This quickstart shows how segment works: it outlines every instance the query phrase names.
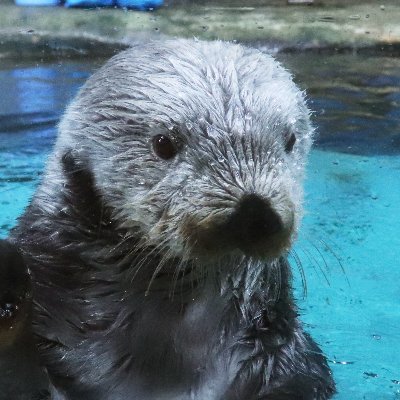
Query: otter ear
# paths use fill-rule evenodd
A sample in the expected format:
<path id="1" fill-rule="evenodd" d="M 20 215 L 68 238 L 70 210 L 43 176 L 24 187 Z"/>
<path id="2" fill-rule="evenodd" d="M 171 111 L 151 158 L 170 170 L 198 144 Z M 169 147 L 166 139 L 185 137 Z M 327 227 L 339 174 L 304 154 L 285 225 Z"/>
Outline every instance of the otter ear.
<path id="1" fill-rule="evenodd" d="M 61 161 L 64 173 L 68 176 L 78 173 L 84 169 L 85 169 L 83 164 L 84 164 L 79 156 L 78 152 L 75 151 L 71 149 L 67 149 L 64 153 L 61 159 Z"/>
<path id="2" fill-rule="evenodd" d="M 111 219 L 111 209 L 104 204 L 104 200 L 96 185 L 95 178 L 92 172 L 89 164 L 80 153 L 73 150 L 67 150 L 62 156 L 61 161 L 64 174 L 66 179 L 66 183 L 62 194 L 64 199 L 64 203 L 68 205 L 68 212 L 75 215 L 74 220 L 80 221 L 80 228 L 87 230 L 95 229 L 99 234 L 101 230 L 112 228 Z"/>
<path id="3" fill-rule="evenodd" d="M 85 227 L 87 229 L 98 228 L 102 221 L 103 209 L 102 199 L 96 187 L 94 177 L 90 170 L 89 165 L 80 158 L 78 153 L 72 150 L 67 150 L 63 155 L 61 159 L 62 166 L 66 181 L 63 192 L 64 203 L 68 205 L 69 213 L 75 214 Z"/>

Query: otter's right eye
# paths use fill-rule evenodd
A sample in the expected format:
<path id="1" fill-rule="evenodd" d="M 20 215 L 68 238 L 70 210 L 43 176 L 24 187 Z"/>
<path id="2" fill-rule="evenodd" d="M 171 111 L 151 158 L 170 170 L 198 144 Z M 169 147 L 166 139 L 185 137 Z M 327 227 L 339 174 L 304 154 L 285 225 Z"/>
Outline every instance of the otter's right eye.
<path id="1" fill-rule="evenodd" d="M 168 136 L 160 134 L 153 137 L 152 143 L 153 149 L 156 155 L 161 158 L 165 160 L 171 159 L 172 158 L 176 155 L 177 151 L 176 147 L 172 141 Z"/>

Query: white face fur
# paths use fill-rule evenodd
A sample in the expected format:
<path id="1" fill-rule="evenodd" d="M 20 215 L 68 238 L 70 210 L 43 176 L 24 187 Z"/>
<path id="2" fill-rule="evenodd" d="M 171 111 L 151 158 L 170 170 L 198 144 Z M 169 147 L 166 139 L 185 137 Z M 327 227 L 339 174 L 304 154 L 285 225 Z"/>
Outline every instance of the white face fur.
<path id="1" fill-rule="evenodd" d="M 127 228 L 143 240 L 143 245 L 162 246 L 172 255 L 188 259 L 205 253 L 209 256 L 242 251 L 260 258 L 277 257 L 288 248 L 297 230 L 302 211 L 302 179 L 305 160 L 312 141 L 312 129 L 303 96 L 286 71 L 271 56 L 238 45 L 221 42 L 204 42 L 172 40 L 132 48 L 116 56 L 92 76 L 69 107 L 61 124 L 56 149 L 57 156 L 69 149 L 93 172 L 96 187 L 121 227 Z M 276 233 L 256 238 L 254 246 L 242 247 L 232 232 L 242 228 L 228 223 L 244 198 L 251 195 L 262 200 L 280 220 L 280 229 Z M 48 169 L 48 179 L 57 175 Z M 253 220 L 260 218 L 256 212 Z"/>

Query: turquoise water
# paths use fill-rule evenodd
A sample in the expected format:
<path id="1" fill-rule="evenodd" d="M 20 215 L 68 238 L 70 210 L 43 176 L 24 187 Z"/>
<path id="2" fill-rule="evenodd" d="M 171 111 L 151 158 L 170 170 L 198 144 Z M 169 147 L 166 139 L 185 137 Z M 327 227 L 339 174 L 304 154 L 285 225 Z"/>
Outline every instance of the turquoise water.
<path id="1" fill-rule="evenodd" d="M 318 128 L 319 138 L 311 155 L 306 186 L 306 214 L 296 250 L 303 263 L 307 278 L 307 297 L 300 301 L 304 321 L 310 324 L 309 329 L 322 346 L 331 363 L 339 391 L 335 399 L 346 400 L 352 399 L 379 400 L 400 399 L 400 59 L 346 56 L 321 56 L 300 55 L 287 57 L 286 61 L 297 74 L 296 78 L 309 94 L 311 107 L 315 112 L 315 121 Z"/>
<path id="2" fill-rule="evenodd" d="M 400 261 L 400 156 L 376 156 L 350 155 L 332 152 L 314 151 L 311 157 L 307 186 L 307 204 L 308 214 L 305 218 L 302 237 L 296 248 L 303 261 L 307 276 L 308 292 L 306 299 L 300 303 L 304 310 L 303 320 L 310 324 L 310 330 L 322 346 L 330 360 L 340 392 L 338 399 L 390 400 L 400 398 Z M 305 252 L 311 253 L 311 262 Z M 318 252 L 309 242 L 317 246 Z M 340 262 L 345 270 L 343 275 Z"/>
<path id="3" fill-rule="evenodd" d="M 309 101 L 320 136 L 310 158 L 306 188 L 306 214 L 301 233 L 292 258 L 297 293 L 303 321 L 323 348 L 333 369 L 339 392 L 336 400 L 387 400 L 400 399 L 400 60 L 385 58 L 364 58 L 352 56 L 329 56 L 292 55 L 281 57 L 296 74 L 296 81 L 309 92 Z M 93 69 L 95 64 L 64 63 L 47 65 L 4 66 L 0 71 L 0 89 L 3 94 L 0 100 L 0 236 L 5 236 L 23 210 L 40 179 L 41 173 L 55 137 L 55 126 L 63 109 Z M 305 271 L 307 292 L 304 296 L 296 259 Z"/>

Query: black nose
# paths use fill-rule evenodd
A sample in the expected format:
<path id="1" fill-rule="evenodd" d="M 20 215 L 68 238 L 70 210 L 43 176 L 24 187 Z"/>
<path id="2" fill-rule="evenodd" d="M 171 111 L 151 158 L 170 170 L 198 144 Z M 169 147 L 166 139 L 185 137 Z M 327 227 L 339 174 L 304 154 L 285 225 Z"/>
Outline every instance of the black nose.
<path id="1" fill-rule="evenodd" d="M 283 229 L 282 221 L 279 216 L 271 207 L 269 202 L 254 194 L 244 196 L 240 202 L 238 207 L 228 222 L 228 228 L 230 232 L 240 244 L 245 245 L 253 244 L 261 240 L 264 240 Z"/>

